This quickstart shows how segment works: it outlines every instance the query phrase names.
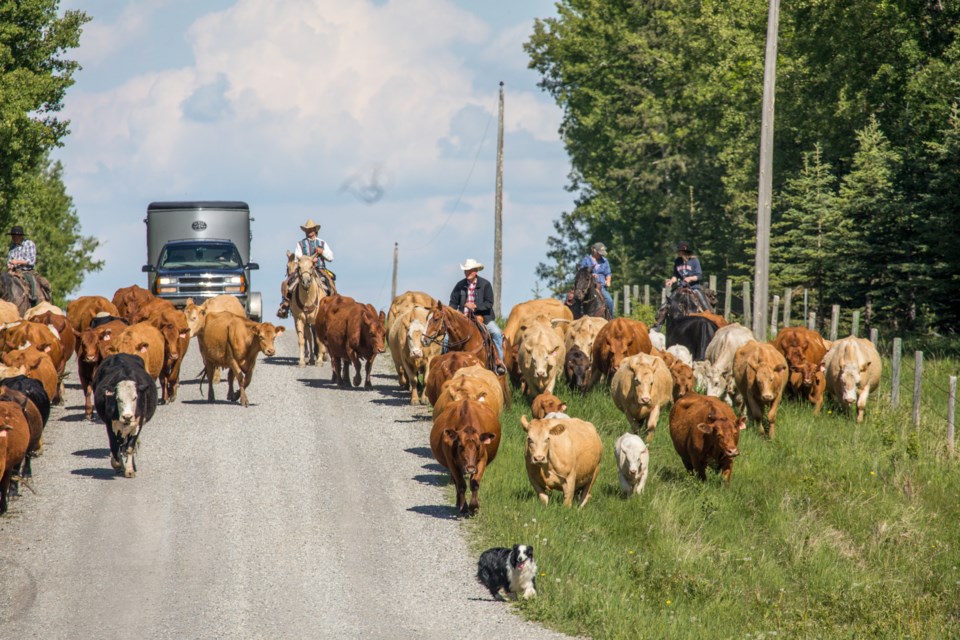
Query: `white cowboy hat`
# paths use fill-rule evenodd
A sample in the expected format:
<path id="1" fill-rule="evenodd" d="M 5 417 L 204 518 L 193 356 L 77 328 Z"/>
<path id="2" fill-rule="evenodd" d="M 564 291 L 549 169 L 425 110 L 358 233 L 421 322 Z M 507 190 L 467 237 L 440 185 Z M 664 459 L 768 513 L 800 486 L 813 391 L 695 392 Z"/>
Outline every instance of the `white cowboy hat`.
<path id="1" fill-rule="evenodd" d="M 314 222 L 312 218 L 309 218 L 305 224 L 300 227 L 305 233 L 311 230 L 319 230 L 321 225 Z"/>
<path id="2" fill-rule="evenodd" d="M 484 265 L 472 258 L 468 258 L 465 263 L 460 265 L 461 270 L 466 271 L 474 270 L 478 271 L 482 271 L 484 269 Z"/>

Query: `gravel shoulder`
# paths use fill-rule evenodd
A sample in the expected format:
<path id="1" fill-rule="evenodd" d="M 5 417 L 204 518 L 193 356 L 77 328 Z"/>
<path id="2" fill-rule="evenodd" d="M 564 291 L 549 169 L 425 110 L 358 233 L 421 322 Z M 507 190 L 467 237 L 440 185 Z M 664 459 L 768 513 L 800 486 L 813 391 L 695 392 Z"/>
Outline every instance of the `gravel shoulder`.
<path id="1" fill-rule="evenodd" d="M 467 548 L 447 490 L 447 474 L 431 457 L 428 440 L 431 422 L 426 408 L 410 408 L 389 372 L 388 353 L 376 360 L 373 390 L 341 390 L 331 385 L 329 365 L 299 369 L 295 362 L 296 339 L 292 331 L 277 341 L 278 356 L 259 361 L 249 390 L 250 408 L 226 403 L 226 383 L 215 386 L 218 402 L 210 406 L 201 396 L 195 380 L 185 380 L 175 404 L 161 407 L 143 431 L 136 479 L 117 477 L 109 465 L 105 427 L 82 419 L 82 398 L 74 374 L 68 378 L 66 408 L 55 408 L 45 432 L 45 454 L 34 462 L 34 493 L 27 489 L 0 521 L 0 630 L 8 638 L 467 638 L 564 638 L 511 614 L 511 605 L 493 601 L 475 580 L 476 560 Z M 194 343 L 183 366 L 186 379 L 202 368 Z"/>

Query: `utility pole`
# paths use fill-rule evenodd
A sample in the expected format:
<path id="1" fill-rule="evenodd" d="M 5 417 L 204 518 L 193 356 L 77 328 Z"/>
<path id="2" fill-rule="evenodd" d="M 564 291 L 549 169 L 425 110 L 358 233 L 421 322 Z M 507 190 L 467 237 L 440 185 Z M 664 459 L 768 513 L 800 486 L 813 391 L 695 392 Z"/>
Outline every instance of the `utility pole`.
<path id="1" fill-rule="evenodd" d="M 391 302 L 396 298 L 397 294 L 398 268 L 398 244 L 399 243 L 395 242 L 394 250 L 393 263 L 392 285 L 391 296 Z"/>
<path id="2" fill-rule="evenodd" d="M 769 258 L 772 188 L 772 170 L 777 44 L 779 16 L 779 0 L 769 0 L 768 24 L 766 44 L 761 133 L 758 207 L 755 264 L 755 299 L 752 329 L 758 341 L 765 341 L 767 334 L 767 306 L 769 295 Z"/>
<path id="3" fill-rule="evenodd" d="M 504 120 L 504 84 L 501 80 L 499 92 L 499 112 L 497 154 L 496 183 L 495 210 L 494 270 L 493 279 L 494 313 L 497 318 L 501 317 L 502 266 L 502 207 Z"/>

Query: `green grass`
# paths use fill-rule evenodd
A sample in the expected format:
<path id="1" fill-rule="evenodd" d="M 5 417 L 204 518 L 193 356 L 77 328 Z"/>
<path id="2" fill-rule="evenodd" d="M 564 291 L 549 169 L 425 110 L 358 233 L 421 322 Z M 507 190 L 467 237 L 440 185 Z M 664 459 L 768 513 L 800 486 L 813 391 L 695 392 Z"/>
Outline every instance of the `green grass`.
<path id="1" fill-rule="evenodd" d="M 946 401 L 942 391 L 925 389 L 923 425 L 918 434 L 911 424 L 912 356 L 902 376 L 901 407 L 889 408 L 889 365 L 880 392 L 870 400 L 865 423 L 858 425 L 828 400 L 819 418 L 806 405 L 787 401 L 781 407 L 775 441 L 762 439 L 752 424 L 742 435 L 729 490 L 712 471 L 704 484 L 687 475 L 670 440 L 666 411 L 651 445 L 651 471 L 643 495 L 626 500 L 620 497 L 612 449 L 614 439 L 629 428 L 626 419 L 615 409 L 604 386 L 581 399 L 561 385 L 557 391 L 569 404 L 569 414 L 594 422 L 604 439 L 605 451 L 591 501 L 583 510 L 563 508 L 559 492 L 545 508 L 534 496 L 523 465 L 524 434 L 518 416 L 529 413 L 529 402 L 515 392 L 513 408 L 502 415 L 503 439 L 498 456 L 483 479 L 480 514 L 466 524 L 475 551 L 522 542 L 536 547 L 539 597 L 516 605 L 527 617 L 564 632 L 600 638 L 859 638 L 960 638 L 960 459 L 949 457 L 944 440 Z M 957 372 L 957 361 L 925 362 L 925 379 L 946 388 L 946 376 Z"/>

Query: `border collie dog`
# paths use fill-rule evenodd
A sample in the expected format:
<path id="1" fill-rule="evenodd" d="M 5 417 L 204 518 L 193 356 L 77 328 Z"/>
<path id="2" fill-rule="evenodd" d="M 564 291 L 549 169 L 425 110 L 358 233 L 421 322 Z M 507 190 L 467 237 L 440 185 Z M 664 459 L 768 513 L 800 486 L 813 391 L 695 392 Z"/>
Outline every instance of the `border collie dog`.
<path id="1" fill-rule="evenodd" d="M 528 545 L 515 545 L 511 548 L 494 547 L 483 552 L 478 563 L 477 580 L 487 588 L 495 599 L 502 600 L 501 590 L 515 599 L 519 597 L 526 599 L 536 595 L 536 586 L 535 579 L 537 570 L 533 548 Z"/>

